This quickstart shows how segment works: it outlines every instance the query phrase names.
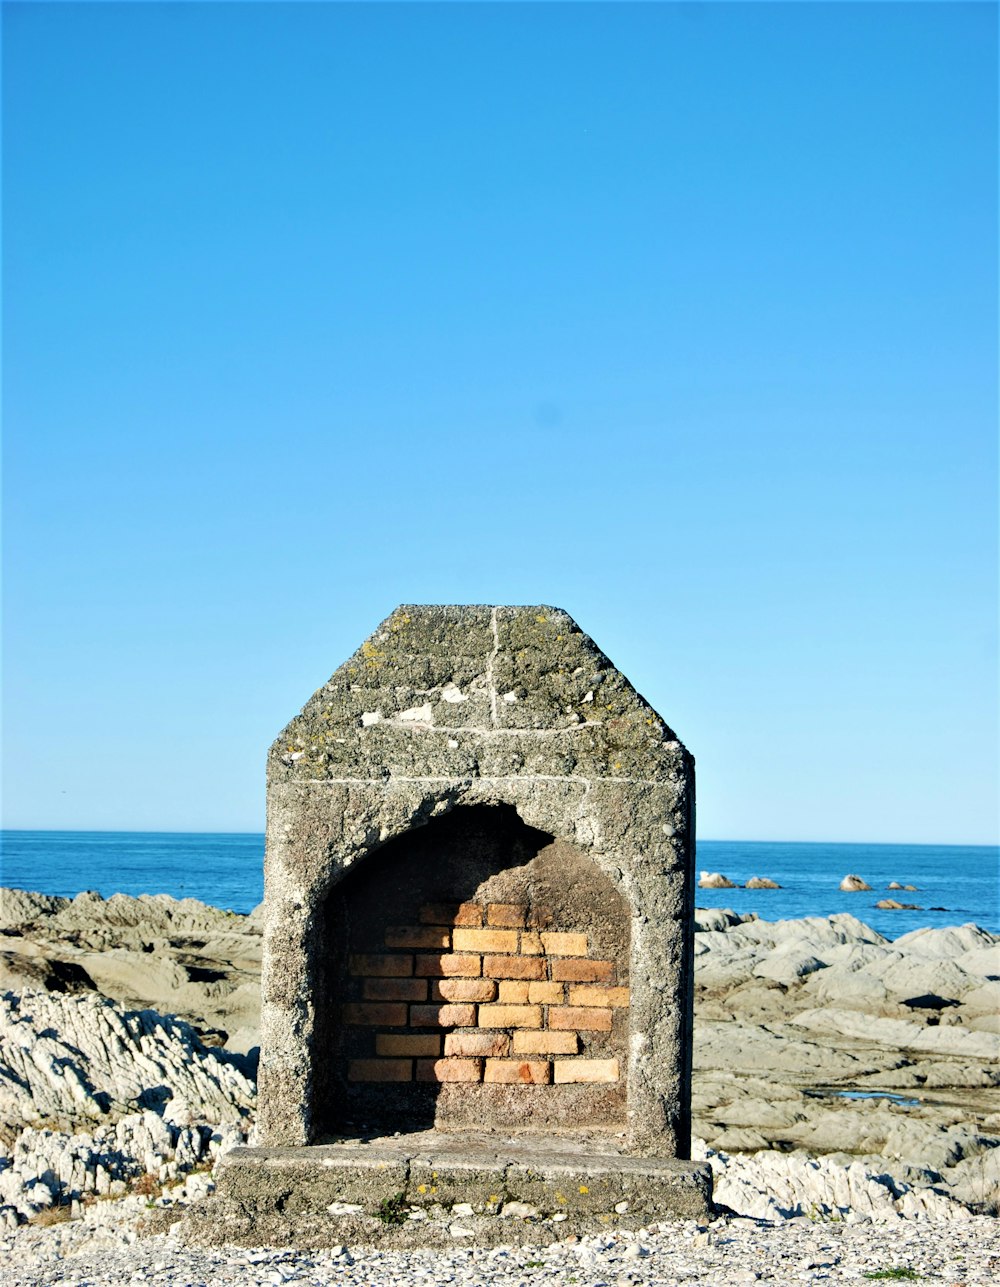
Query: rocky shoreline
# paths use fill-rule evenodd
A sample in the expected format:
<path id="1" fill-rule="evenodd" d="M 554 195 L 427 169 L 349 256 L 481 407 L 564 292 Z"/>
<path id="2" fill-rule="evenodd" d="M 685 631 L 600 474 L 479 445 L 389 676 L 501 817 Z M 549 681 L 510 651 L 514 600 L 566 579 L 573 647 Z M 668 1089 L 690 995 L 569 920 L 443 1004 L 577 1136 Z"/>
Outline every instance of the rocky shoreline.
<path id="1" fill-rule="evenodd" d="M 519 1213 L 518 1243 L 537 1234 L 537 1266 L 525 1252 L 455 1252 L 452 1276 L 459 1283 L 488 1269 L 491 1283 L 574 1276 L 579 1282 L 741 1281 L 740 1272 L 773 1279 L 858 1278 L 864 1265 L 902 1266 L 901 1255 L 962 1283 L 990 1281 L 988 1254 L 1000 1256 L 996 1216 L 1000 1191 L 1000 939 L 972 925 L 914 932 L 890 942 L 850 915 L 774 923 L 712 909 L 699 913 L 696 941 L 695 1151 L 713 1166 L 716 1202 L 729 1211 L 709 1229 L 674 1225 L 636 1232 L 620 1227 L 567 1240 L 538 1213 Z M 84 894 L 72 901 L 5 889 L 0 896 L 0 1249 L 17 1282 L 220 1281 L 415 1281 L 441 1262 L 417 1251 L 269 1257 L 194 1248 L 174 1220 L 211 1191 L 214 1160 L 252 1132 L 260 938 L 259 917 L 233 915 L 191 900 Z M 934 1251 L 908 1232 L 935 1221 Z M 432 1213 L 447 1238 L 453 1213 Z M 743 1245 L 754 1248 L 751 1265 L 734 1263 Z"/>

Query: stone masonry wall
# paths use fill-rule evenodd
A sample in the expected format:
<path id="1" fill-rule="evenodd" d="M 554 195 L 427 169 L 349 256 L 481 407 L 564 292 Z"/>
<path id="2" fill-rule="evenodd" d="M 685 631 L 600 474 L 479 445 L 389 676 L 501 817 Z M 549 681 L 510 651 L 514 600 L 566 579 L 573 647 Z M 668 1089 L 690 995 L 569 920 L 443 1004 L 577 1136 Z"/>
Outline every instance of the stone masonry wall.
<path id="1" fill-rule="evenodd" d="M 422 1090 L 434 1101 L 423 1104 L 423 1122 L 474 1127 L 486 1120 L 505 1129 L 560 1129 L 593 1119 L 627 1130 L 627 1147 L 638 1156 L 686 1157 L 690 1130 L 690 1056 L 693 990 L 694 759 L 659 715 L 565 612 L 545 605 L 401 605 L 317 691 L 274 741 L 269 757 L 259 1137 L 267 1147 L 317 1143 L 373 1121 L 373 1111 L 390 1099 L 417 1111 Z M 614 961 L 615 981 L 603 986 L 630 987 L 628 1007 L 574 1005 L 568 986 L 587 986 L 554 976 L 559 960 L 584 960 L 547 953 L 546 978 L 492 979 L 482 973 L 466 977 L 496 983 L 496 998 L 489 1001 L 449 1001 L 427 975 L 427 1000 L 378 1001 L 362 996 L 363 979 L 379 975 L 351 975 L 339 946 L 352 936 L 352 904 L 344 891 L 360 872 L 382 870 L 382 857 L 396 843 L 417 844 L 417 838 L 463 810 L 510 811 L 551 849 L 550 872 L 575 870 L 604 883 L 592 907 L 615 906 L 608 944 L 591 938 L 590 960 Z M 427 882 L 407 908 L 400 903 L 352 954 L 414 955 L 411 984 L 421 981 L 415 958 L 434 949 L 385 947 L 385 928 L 421 924 L 419 910 L 434 903 L 493 903 L 554 909 L 553 933 L 602 933 L 583 912 L 518 884 L 516 854 L 473 879 L 459 862 L 457 880 Z M 575 1032 L 577 1055 L 528 1055 L 519 1063 L 551 1064 L 551 1083 L 487 1082 L 487 1060 L 514 1060 L 514 1033 Z M 411 1028 L 411 1005 L 466 1005 L 475 1007 L 475 1027 Z M 373 1059 L 412 1059 L 412 1081 L 390 1083 L 347 1080 L 347 1063 Z M 613 1083 L 563 1083 L 556 1080 L 559 1061 L 618 1059 L 618 1077 Z M 551 1014 L 564 1010 L 611 1010 L 613 1050 L 599 1049 L 599 1034 L 583 1027 L 556 1028 Z M 482 1059 L 482 1082 L 422 1082 L 427 1065 L 416 1060 Z M 407 1025 L 343 1025 L 344 1004 L 407 1006 Z M 486 1031 L 510 1038 L 510 1052 L 471 1056 L 443 1040 Z M 483 1028 L 482 1009 L 502 1005 L 539 1007 L 537 1030 L 520 1023 Z M 440 1054 L 389 1055 L 375 1049 L 381 1037 L 441 1038 Z M 508 1000 L 515 992 L 501 983 L 565 983 L 564 1001 Z M 529 959 L 530 952 L 460 952 L 452 939 L 437 954 Z M 411 855 L 405 870 L 438 872 L 436 855 Z M 436 926 L 454 932 L 508 929 L 487 923 L 477 926 Z M 567 1111 L 550 1117 L 547 1107 L 561 1102 Z"/>

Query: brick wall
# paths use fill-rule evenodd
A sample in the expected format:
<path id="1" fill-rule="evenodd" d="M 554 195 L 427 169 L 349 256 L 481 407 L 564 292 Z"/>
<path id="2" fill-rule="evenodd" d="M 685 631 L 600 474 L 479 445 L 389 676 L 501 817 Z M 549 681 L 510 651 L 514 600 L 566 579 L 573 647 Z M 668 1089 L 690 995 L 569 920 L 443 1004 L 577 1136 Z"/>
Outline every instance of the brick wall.
<path id="1" fill-rule="evenodd" d="M 591 958 L 587 933 L 552 930 L 549 914 L 520 904 L 500 903 L 424 904 L 417 925 L 387 927 L 382 951 L 349 957 L 353 999 L 342 1006 L 342 1025 L 355 1032 L 354 1049 L 368 1049 L 369 1057 L 349 1059 L 346 1076 L 352 1083 L 486 1083 L 536 1087 L 578 1083 L 615 1084 L 621 1076 L 618 1058 L 600 1056 L 612 1030 L 615 1012 L 628 1007 L 629 988 L 619 985 L 614 961 Z"/>

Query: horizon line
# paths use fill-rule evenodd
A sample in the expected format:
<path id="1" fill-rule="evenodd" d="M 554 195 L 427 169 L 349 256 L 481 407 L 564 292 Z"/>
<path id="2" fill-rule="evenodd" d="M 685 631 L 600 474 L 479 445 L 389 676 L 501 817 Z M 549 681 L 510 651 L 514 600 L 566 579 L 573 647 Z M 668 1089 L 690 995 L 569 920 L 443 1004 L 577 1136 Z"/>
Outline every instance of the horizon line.
<path id="1" fill-rule="evenodd" d="M 695 843 L 850 845 L 864 845 L 872 847 L 904 846 L 914 848 L 966 847 L 996 849 L 1000 848 L 1000 839 L 987 841 L 940 841 L 792 839 L 699 836 L 695 833 Z M 251 836 L 265 838 L 266 831 L 226 830 L 190 830 L 155 828 L 55 828 L 33 827 L 1 827 L 0 835 L 11 833 L 26 833 L 64 835 L 163 835 L 190 836 Z"/>

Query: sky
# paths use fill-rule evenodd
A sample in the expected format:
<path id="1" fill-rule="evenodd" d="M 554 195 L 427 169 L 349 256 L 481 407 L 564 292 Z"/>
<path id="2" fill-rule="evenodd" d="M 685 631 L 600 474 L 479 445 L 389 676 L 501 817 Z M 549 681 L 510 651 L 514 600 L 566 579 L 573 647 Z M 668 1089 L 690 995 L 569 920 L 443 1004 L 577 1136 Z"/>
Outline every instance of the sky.
<path id="1" fill-rule="evenodd" d="M 291 716 L 399 602 L 546 603 L 566 608 L 677 732 L 697 758 L 699 834 L 705 838 L 983 844 L 997 840 L 997 8 L 991 4 L 143 4 L 3 5 L 4 826 L 47 829 L 262 830 L 265 749 Z"/>

